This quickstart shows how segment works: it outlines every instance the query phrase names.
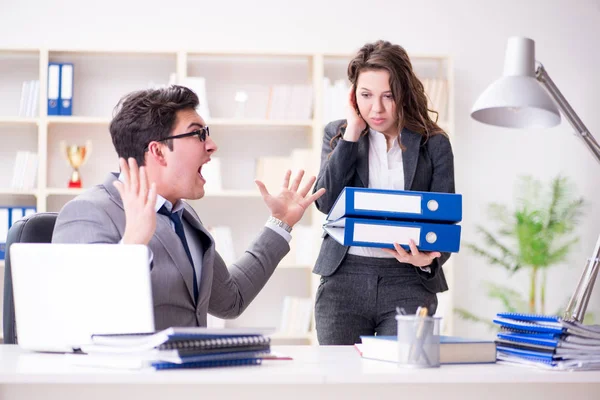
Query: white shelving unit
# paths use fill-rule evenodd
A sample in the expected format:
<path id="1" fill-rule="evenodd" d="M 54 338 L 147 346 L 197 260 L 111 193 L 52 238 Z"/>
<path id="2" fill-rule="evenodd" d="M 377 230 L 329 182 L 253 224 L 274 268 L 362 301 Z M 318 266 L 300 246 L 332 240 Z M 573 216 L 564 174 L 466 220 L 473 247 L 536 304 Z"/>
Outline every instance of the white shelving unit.
<path id="1" fill-rule="evenodd" d="M 0 161 L 4 167 L 0 177 L 0 205 L 33 205 L 40 211 L 59 211 L 64 204 L 87 188 L 103 181 L 107 173 L 118 169 L 117 159 L 108 131 L 113 109 L 123 94 L 155 85 L 168 84 L 170 74 L 176 73 L 178 83 L 187 77 L 204 77 L 211 116 L 208 120 L 212 136 L 220 148 L 216 154 L 221 160 L 223 190 L 216 192 L 207 192 L 205 199 L 191 202 L 206 225 L 227 225 L 232 228 L 235 252 L 239 257 L 269 215 L 253 182 L 256 158 L 266 156 L 287 156 L 295 148 L 311 149 L 313 155 L 311 165 L 304 166 L 309 172 L 318 173 L 323 128 L 328 121 L 323 120 L 323 77 L 343 80 L 350 55 L 311 53 L 302 54 L 233 52 L 223 53 L 192 51 L 160 51 L 154 52 L 52 49 L 36 49 L 0 49 L 0 135 L 4 144 L 0 150 Z M 241 317 L 227 322 L 227 326 L 264 327 L 276 328 L 279 324 L 284 296 L 313 297 L 318 280 L 311 273 L 312 265 L 281 265 L 264 289 Z M 310 84 L 313 88 L 312 120 L 265 120 L 264 105 L 265 87 L 279 84 Z M 47 116 L 47 66 L 49 62 L 72 62 L 74 66 L 73 116 Z M 446 56 L 410 56 L 420 77 L 444 79 L 448 84 L 446 117 L 440 123 L 451 135 L 454 131 L 452 64 Z M 15 153 L 20 150 L 37 151 L 39 159 L 37 188 L 18 192 L 10 188 Z M 59 148 L 62 140 L 70 144 L 83 144 L 90 139 L 93 144 L 90 159 L 80 168 L 84 189 L 67 189 L 71 169 Z M 23 80 L 40 80 L 39 115 L 32 118 L 17 117 Z M 315 260 L 320 244 L 322 216 L 315 208 L 300 221 L 314 230 L 311 258 Z M 276 344 L 299 344 L 316 343 L 315 332 L 293 336 L 276 334 L 272 338 Z M 250 97 L 246 105 L 247 115 L 236 119 L 234 95 L 237 90 L 245 90 Z M 451 308 L 451 296 L 444 295 L 440 302 Z M 449 264 L 445 269 L 452 288 L 452 268 Z M 451 329 L 451 312 L 446 314 L 447 328 Z"/>

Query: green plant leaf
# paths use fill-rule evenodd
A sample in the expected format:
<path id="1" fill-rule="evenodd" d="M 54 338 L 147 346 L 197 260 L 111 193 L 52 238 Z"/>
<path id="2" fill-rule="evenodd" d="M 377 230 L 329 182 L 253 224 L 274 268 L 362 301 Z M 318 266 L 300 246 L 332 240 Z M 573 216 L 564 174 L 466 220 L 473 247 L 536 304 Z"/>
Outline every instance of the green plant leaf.
<path id="1" fill-rule="evenodd" d="M 461 308 L 454 308 L 453 312 L 462 319 L 473 322 L 485 324 L 489 329 L 498 330 L 498 326 L 491 321 L 487 319 L 477 316 L 469 311 L 465 309 Z"/>
<path id="2" fill-rule="evenodd" d="M 512 211 L 504 205 L 493 203 L 488 206 L 490 221 L 496 224 L 489 227 L 476 226 L 477 234 L 481 236 L 484 244 L 479 246 L 472 243 L 465 244 L 474 254 L 485 259 L 488 264 L 502 266 L 511 274 L 525 267 L 531 271 L 543 270 L 542 277 L 546 276 L 548 269 L 565 261 L 579 238 L 571 236 L 583 214 L 584 200 L 575 195 L 571 182 L 568 178 L 559 175 L 553 178 L 547 186 L 531 176 L 521 176 L 517 183 L 515 207 Z M 497 285 L 489 285 L 487 295 L 491 298 L 500 300 L 506 309 L 523 312 L 529 309 L 541 309 L 535 292 L 545 293 L 545 277 L 539 283 L 534 280 L 538 273 L 529 273 L 528 296 L 522 296 L 515 290 Z M 524 302 L 525 297 L 532 302 Z"/>
<path id="3" fill-rule="evenodd" d="M 489 298 L 499 299 L 502 303 L 505 311 L 510 312 L 525 312 L 527 309 L 527 302 L 524 300 L 522 295 L 515 290 L 506 286 L 500 285 L 495 283 L 487 282 L 486 283 Z"/>

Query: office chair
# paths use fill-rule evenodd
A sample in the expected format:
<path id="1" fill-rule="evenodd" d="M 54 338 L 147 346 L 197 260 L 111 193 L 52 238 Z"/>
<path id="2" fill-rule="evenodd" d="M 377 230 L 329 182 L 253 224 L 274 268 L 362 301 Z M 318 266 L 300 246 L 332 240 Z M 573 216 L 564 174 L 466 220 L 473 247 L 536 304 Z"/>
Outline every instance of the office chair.
<path id="1" fill-rule="evenodd" d="M 4 282 L 3 324 L 4 344 L 17 344 L 15 313 L 10 258 L 10 246 L 14 243 L 50 243 L 52 238 L 53 231 L 58 213 L 50 212 L 38 213 L 27 216 L 15 222 L 8 232 L 6 247 Z"/>

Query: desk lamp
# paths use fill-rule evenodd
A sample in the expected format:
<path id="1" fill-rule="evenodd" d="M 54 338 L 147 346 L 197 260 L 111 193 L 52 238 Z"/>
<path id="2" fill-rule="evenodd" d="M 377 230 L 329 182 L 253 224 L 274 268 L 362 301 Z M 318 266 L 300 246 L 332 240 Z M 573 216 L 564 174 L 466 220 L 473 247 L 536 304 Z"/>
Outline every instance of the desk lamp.
<path id="1" fill-rule="evenodd" d="M 574 129 L 576 133 L 584 142 L 596 159 L 600 162 L 600 146 L 556 86 L 541 63 L 535 61 L 535 45 L 533 40 L 525 37 L 511 37 L 508 41 L 506 51 L 503 77 L 495 81 L 482 93 L 473 106 L 471 117 L 480 122 L 492 125 L 511 128 L 545 128 L 559 125 L 561 118 L 560 111 Z M 591 256 L 587 261 L 580 279 L 563 315 L 564 319 L 582 322 L 598 273 L 600 261 L 600 235 Z"/>

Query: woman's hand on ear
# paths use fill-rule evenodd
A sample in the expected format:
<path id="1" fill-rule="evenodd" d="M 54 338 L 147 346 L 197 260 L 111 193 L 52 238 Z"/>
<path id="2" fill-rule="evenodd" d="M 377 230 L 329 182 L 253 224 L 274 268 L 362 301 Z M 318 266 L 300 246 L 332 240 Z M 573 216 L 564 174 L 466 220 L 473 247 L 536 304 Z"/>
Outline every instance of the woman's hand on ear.
<path id="1" fill-rule="evenodd" d="M 353 84 L 348 94 L 346 109 L 346 113 L 347 125 L 343 138 L 344 140 L 349 141 L 356 142 L 359 138 L 361 133 L 365 130 L 367 125 L 365 121 L 360 114 L 357 103 L 356 96 L 356 88 L 354 84 Z"/>

